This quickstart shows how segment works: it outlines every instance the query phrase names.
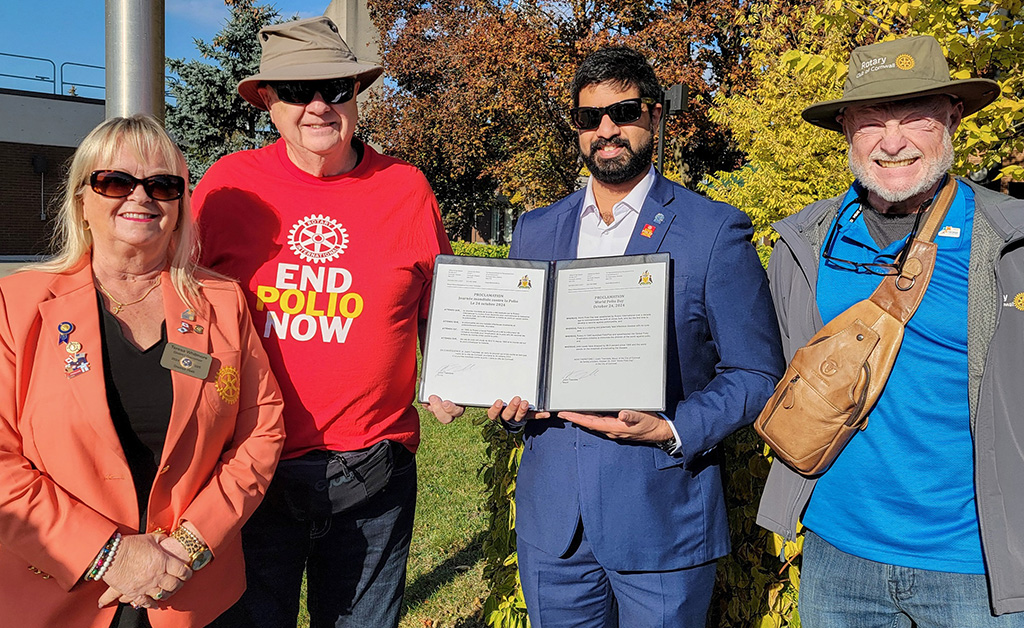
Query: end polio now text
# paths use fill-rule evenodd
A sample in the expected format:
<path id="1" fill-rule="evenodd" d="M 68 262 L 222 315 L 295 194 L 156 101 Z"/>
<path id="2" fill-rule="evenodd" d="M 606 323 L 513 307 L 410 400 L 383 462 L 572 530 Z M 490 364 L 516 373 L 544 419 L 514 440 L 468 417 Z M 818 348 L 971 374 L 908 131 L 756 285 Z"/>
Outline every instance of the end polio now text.
<path id="1" fill-rule="evenodd" d="M 323 342 L 345 342 L 353 320 L 362 314 L 364 302 L 360 294 L 348 291 L 352 283 L 352 275 L 347 269 L 318 267 L 297 264 L 279 263 L 274 286 L 258 285 L 256 289 L 256 310 L 267 313 L 263 336 L 269 338 L 272 331 L 281 339 L 293 338 L 300 341 L 308 341 L 319 335 Z M 280 313 L 268 308 L 275 305 Z"/>

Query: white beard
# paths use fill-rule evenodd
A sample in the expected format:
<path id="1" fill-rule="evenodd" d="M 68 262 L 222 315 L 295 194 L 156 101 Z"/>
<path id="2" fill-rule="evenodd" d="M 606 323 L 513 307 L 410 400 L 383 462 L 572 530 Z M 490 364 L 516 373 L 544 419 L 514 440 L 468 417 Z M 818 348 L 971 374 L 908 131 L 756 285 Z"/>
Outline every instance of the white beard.
<path id="1" fill-rule="evenodd" d="M 943 151 L 937 158 L 925 163 L 925 171 L 918 182 L 895 188 L 884 187 L 882 183 L 871 175 L 866 163 L 857 160 L 854 156 L 851 147 L 848 151 L 849 166 L 856 179 L 868 190 L 890 203 L 898 203 L 904 201 L 927 191 L 941 179 L 952 167 L 954 159 L 954 152 L 948 127 L 943 128 Z M 924 156 L 918 149 L 909 148 L 894 156 L 879 150 L 871 153 L 869 161 L 880 160 L 898 161 Z"/>

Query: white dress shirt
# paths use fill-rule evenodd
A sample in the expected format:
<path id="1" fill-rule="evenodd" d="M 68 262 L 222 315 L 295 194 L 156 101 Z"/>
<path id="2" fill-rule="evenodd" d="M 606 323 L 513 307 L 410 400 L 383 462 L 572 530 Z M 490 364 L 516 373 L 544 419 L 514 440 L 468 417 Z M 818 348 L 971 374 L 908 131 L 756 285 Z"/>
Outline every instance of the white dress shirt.
<path id="1" fill-rule="evenodd" d="M 593 190 L 593 178 L 588 179 L 581 215 L 577 258 L 586 258 L 623 255 L 638 219 L 641 209 L 655 180 L 656 170 L 652 165 L 646 176 L 620 201 L 612 206 L 613 219 L 611 224 L 606 224 L 600 216 Z"/>

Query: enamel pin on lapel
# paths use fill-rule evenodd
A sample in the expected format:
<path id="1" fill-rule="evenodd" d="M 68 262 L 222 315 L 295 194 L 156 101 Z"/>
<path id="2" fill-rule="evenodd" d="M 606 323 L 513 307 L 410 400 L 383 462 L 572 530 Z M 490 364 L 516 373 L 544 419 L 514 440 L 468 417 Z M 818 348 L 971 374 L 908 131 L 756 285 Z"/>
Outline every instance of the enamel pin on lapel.
<path id="1" fill-rule="evenodd" d="M 200 334 L 204 334 L 204 327 L 200 325 L 195 324 L 196 318 L 195 312 L 191 307 L 181 314 L 182 321 L 177 331 L 181 333 L 187 333 L 190 331 Z"/>
<path id="2" fill-rule="evenodd" d="M 81 343 L 77 341 L 70 340 L 70 334 L 74 331 L 75 327 L 72 323 L 64 321 L 58 325 L 59 338 L 58 339 L 58 344 L 66 344 L 65 350 L 70 355 L 64 360 L 65 364 L 64 370 L 67 378 L 71 379 L 90 370 L 90 366 L 86 357 L 86 354 L 82 352 L 83 347 Z"/>
<path id="3" fill-rule="evenodd" d="M 651 238 L 653 235 L 656 228 L 650 224 L 645 224 L 642 230 L 640 235 L 647 238 Z"/>
<path id="4" fill-rule="evenodd" d="M 655 216 L 653 221 L 657 224 L 661 224 L 663 223 L 665 218 L 663 213 L 658 212 Z"/>

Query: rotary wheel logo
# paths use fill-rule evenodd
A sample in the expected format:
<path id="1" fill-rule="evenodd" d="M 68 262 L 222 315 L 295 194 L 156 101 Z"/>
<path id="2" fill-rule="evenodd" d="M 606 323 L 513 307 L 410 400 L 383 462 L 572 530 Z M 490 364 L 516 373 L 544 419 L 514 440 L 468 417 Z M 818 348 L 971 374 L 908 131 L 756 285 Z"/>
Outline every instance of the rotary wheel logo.
<path id="1" fill-rule="evenodd" d="M 1014 306 L 1019 310 L 1024 311 L 1024 293 L 1018 293 L 1014 298 Z"/>
<path id="2" fill-rule="evenodd" d="M 229 404 L 234 404 L 238 402 L 239 396 L 239 384 L 238 371 L 234 367 L 224 366 L 218 371 L 215 386 L 218 393 L 223 400 Z"/>
<path id="3" fill-rule="evenodd" d="M 900 54 L 896 59 L 895 63 L 898 68 L 904 70 L 910 70 L 914 67 L 915 63 L 913 57 L 908 54 Z"/>
<path id="4" fill-rule="evenodd" d="M 348 239 L 346 230 L 334 219 L 321 215 L 310 215 L 296 222 L 289 233 L 288 243 L 292 251 L 303 260 L 314 263 L 325 263 L 333 260 L 342 254 L 347 247 Z"/>

